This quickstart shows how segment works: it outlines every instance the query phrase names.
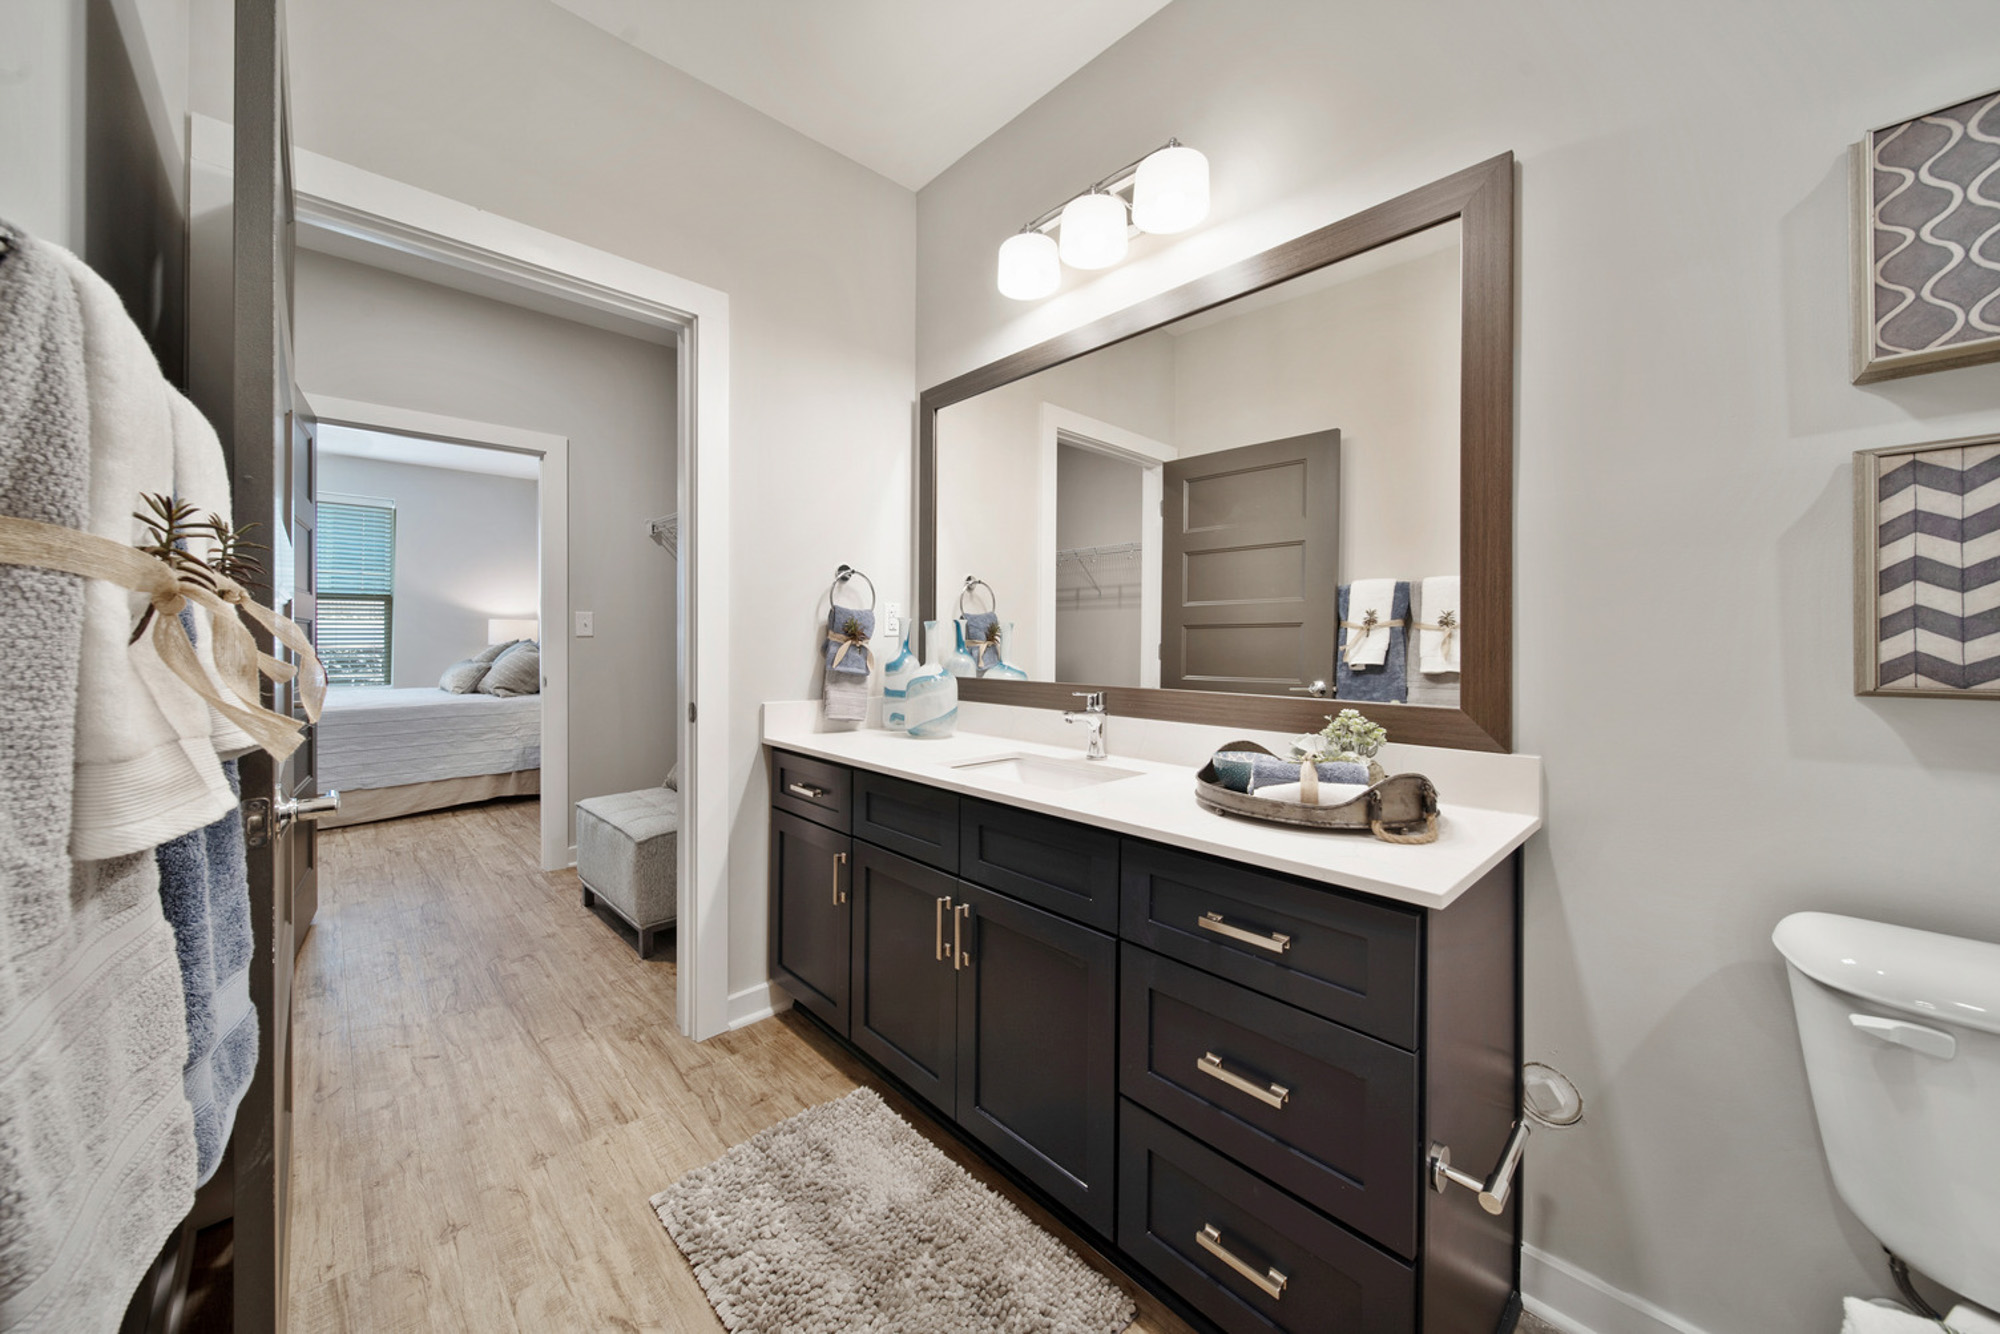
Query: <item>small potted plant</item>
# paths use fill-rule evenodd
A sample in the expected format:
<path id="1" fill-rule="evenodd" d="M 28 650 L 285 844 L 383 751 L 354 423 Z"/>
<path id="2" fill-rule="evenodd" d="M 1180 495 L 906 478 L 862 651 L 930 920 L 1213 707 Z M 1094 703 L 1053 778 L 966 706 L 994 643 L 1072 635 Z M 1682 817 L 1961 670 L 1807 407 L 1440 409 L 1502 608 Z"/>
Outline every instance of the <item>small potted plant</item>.
<path id="1" fill-rule="evenodd" d="M 1371 782 L 1381 782 L 1387 775 L 1375 757 L 1387 739 L 1386 730 L 1353 709 L 1346 709 L 1327 719 L 1327 726 L 1319 733 L 1303 735 L 1294 739 L 1294 758 L 1321 761 L 1347 761 L 1366 764 Z"/>

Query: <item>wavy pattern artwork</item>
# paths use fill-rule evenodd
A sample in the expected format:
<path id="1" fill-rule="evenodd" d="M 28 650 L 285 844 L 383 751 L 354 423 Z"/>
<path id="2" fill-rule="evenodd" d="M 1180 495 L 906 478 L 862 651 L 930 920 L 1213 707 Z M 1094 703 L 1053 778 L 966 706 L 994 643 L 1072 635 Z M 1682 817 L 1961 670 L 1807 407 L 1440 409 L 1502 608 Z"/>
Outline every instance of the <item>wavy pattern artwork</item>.
<path id="1" fill-rule="evenodd" d="M 2000 92 L 1876 132 L 1869 141 L 1873 300 L 1872 355 L 1878 358 L 1948 348 L 2000 337 Z"/>

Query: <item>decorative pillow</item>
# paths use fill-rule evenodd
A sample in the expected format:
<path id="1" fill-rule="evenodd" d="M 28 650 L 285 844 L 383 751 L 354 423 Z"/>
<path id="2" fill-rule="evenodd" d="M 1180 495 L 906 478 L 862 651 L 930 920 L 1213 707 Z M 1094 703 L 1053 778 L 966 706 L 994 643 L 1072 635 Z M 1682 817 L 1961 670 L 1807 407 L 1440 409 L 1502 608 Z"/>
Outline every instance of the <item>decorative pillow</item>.
<path id="1" fill-rule="evenodd" d="M 490 670 L 491 663 L 474 657 L 451 664 L 440 677 L 439 686 L 442 690 L 455 694 L 471 693 L 477 689 Z"/>
<path id="2" fill-rule="evenodd" d="M 478 692 L 507 697 L 538 693 L 540 689 L 539 645 L 532 641 L 521 641 L 510 648 L 496 660 L 476 688 Z"/>
<path id="3" fill-rule="evenodd" d="M 511 640 L 497 644 L 491 645 L 470 660 L 490 664 L 497 660 L 506 650 L 521 642 L 527 642 L 520 640 Z"/>
<path id="4" fill-rule="evenodd" d="M 678 791 L 679 783 L 679 773 L 680 765 L 677 761 L 668 773 L 663 785 L 668 790 Z"/>

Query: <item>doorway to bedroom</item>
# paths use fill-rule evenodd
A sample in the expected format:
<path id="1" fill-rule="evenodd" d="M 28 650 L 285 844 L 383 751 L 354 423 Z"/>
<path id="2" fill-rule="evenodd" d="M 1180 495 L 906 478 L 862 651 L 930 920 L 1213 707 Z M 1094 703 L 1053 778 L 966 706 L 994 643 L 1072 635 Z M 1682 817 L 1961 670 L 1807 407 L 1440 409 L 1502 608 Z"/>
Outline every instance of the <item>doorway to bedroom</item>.
<path id="1" fill-rule="evenodd" d="M 536 804 L 543 789 L 544 709 L 563 710 L 562 696 L 545 693 L 542 656 L 545 567 L 544 541 L 565 535 L 543 533 L 541 496 L 546 455 L 328 422 L 317 433 L 316 637 L 329 682 L 327 707 L 317 731 L 317 772 L 322 789 L 342 792 L 342 808 L 321 823 L 327 829 L 495 800 Z"/>

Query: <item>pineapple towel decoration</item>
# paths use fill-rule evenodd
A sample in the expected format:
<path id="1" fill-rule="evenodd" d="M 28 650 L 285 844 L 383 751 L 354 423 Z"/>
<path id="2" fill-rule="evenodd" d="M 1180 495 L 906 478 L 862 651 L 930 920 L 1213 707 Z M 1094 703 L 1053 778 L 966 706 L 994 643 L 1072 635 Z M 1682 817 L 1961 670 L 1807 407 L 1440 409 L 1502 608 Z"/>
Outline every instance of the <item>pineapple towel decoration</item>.
<path id="1" fill-rule="evenodd" d="M 866 719 L 873 659 L 869 643 L 874 631 L 875 588 L 868 576 L 848 565 L 840 565 L 830 589 L 823 656 L 825 670 L 822 699 L 824 717 L 831 721 L 862 721 Z M 868 607 L 841 606 L 839 599 L 851 581 L 857 578 L 868 585 Z"/>

